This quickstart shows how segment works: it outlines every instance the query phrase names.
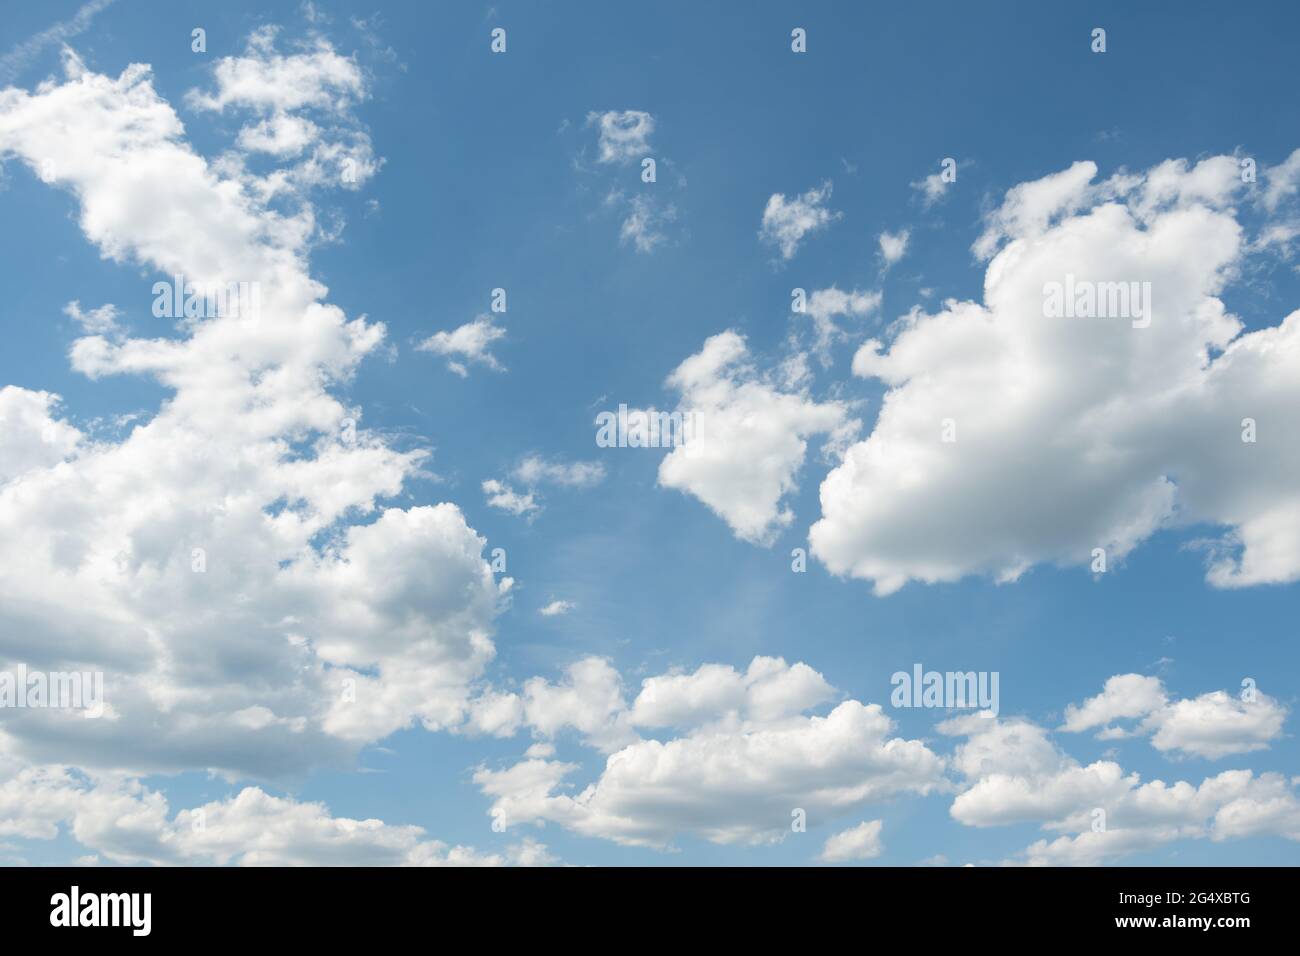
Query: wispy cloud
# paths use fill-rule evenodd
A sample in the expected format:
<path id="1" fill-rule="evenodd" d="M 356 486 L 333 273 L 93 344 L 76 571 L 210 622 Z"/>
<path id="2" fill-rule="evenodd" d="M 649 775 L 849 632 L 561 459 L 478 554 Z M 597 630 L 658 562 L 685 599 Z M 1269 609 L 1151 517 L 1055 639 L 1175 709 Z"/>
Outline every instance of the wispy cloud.
<path id="1" fill-rule="evenodd" d="M 72 18 L 55 24 L 43 31 L 18 44 L 0 58 L 0 82 L 11 83 L 44 49 L 85 32 L 96 15 L 113 4 L 116 0 L 92 0 L 82 6 Z"/>

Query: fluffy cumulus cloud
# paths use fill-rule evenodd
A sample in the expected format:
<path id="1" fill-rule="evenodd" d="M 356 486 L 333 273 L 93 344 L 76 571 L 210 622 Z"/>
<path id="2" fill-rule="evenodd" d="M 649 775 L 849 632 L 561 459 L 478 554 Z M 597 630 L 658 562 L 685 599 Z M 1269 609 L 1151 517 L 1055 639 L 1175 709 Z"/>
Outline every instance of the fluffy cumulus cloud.
<path id="1" fill-rule="evenodd" d="M 853 372 L 888 388 L 875 427 L 826 478 L 821 487 L 822 518 L 810 529 L 812 550 L 834 573 L 871 580 L 883 595 L 911 581 L 951 581 L 974 573 L 1011 581 L 1039 562 L 1069 565 L 1091 562 L 1098 547 L 1113 565 L 1160 528 L 1201 521 L 1224 529 L 1210 549 L 1208 580 L 1222 588 L 1300 579 L 1300 494 L 1292 478 L 1300 464 L 1300 426 L 1288 411 L 1300 397 L 1300 312 L 1251 333 L 1226 309 L 1220 295 L 1241 266 L 1249 241 L 1234 202 L 1247 199 L 1234 157 L 1212 157 L 1195 165 L 1169 160 L 1140 175 L 1118 175 L 1098 183 L 1096 165 L 1086 162 L 1011 190 L 974 247 L 988 262 L 982 302 L 948 301 L 933 315 L 917 309 L 895 324 L 890 341 L 869 340 L 854 357 Z M 1059 317 L 1049 302 L 1066 287 L 1090 317 Z"/>
<path id="2" fill-rule="evenodd" d="M 0 481 L 7 482 L 33 471 L 45 471 L 64 461 L 75 452 L 83 437 L 78 429 L 57 417 L 59 396 L 47 392 L 30 390 L 13 386 L 0 387 Z"/>
<path id="3" fill-rule="evenodd" d="M 833 698 L 834 690 L 819 673 L 803 663 L 788 665 L 780 658 L 755 657 L 744 673 L 726 665 L 707 664 L 690 673 L 671 673 L 645 679 L 631 709 L 630 720 L 636 726 L 655 728 L 669 727 L 688 729 L 706 726 L 736 727 L 774 721 L 808 710 Z"/>
<path id="4" fill-rule="evenodd" d="M 1262 835 L 1299 839 L 1300 799 L 1295 783 L 1278 774 L 1231 769 L 1196 783 L 1153 780 L 1143 783 L 1137 773 L 1126 773 L 1117 762 L 1105 759 L 1084 766 L 1058 748 L 1045 729 L 1029 721 L 962 717 L 940 724 L 942 733 L 965 738 L 953 754 L 953 768 L 963 778 L 949 811 L 954 819 L 967 826 L 988 827 L 1032 823 L 1062 836 L 1038 841 L 1007 862 L 1034 865 L 1096 865 L 1183 839 L 1225 839 Z"/>
<path id="5" fill-rule="evenodd" d="M 822 862 L 839 863 L 871 859 L 880 856 L 884 850 L 881 840 L 882 820 L 866 821 L 857 826 L 833 835 L 826 840 L 820 858 Z"/>
<path id="6" fill-rule="evenodd" d="M 187 143 L 177 112 L 155 92 L 148 66 L 132 65 L 115 77 L 94 73 L 68 52 L 65 76 L 31 91 L 0 90 L 0 156 L 22 161 L 76 200 L 80 229 L 104 257 L 148 277 L 184 277 L 200 294 L 241 282 L 257 289 L 260 309 L 181 317 L 165 336 L 141 338 L 77 308 L 83 331 L 69 349 L 73 368 L 91 378 L 143 375 L 167 389 L 168 400 L 117 441 L 87 441 L 48 392 L 10 387 L 0 391 L 0 609 L 0 659 L 47 670 L 103 670 L 106 714 L 96 721 L 55 709 L 20 709 L 5 721 L 0 743 L 15 759 L 119 773 L 208 769 L 231 776 L 286 778 L 349 761 L 357 748 L 416 721 L 430 729 L 457 724 L 468 712 L 470 688 L 494 653 L 491 632 L 510 582 L 495 579 L 482 555 L 486 544 L 451 503 L 397 509 L 390 502 L 421 474 L 422 450 L 400 450 L 355 424 L 357 415 L 332 394 L 384 340 L 384 326 L 343 314 L 308 270 L 315 211 L 305 199 L 290 210 L 268 206 L 267 194 L 236 165 L 210 163 Z M 248 109 L 273 117 L 310 107 L 341 117 L 364 89 L 354 65 L 317 44 L 304 53 L 281 56 L 264 30 L 255 35 L 246 56 L 218 62 L 216 92 L 192 98 L 200 109 Z"/>
<path id="7" fill-rule="evenodd" d="M 524 689 L 520 720 L 545 738 L 569 728 L 608 757 L 598 778 L 576 795 L 564 792 L 566 780 L 578 766 L 536 755 L 503 769 L 480 768 L 474 779 L 493 801 L 491 812 L 511 825 L 555 822 L 578 833 L 632 845 L 667 847 L 680 835 L 692 834 L 717 843 L 768 844 L 789 833 L 798 810 L 815 826 L 869 804 L 906 794 L 924 794 L 943 787 L 943 760 L 920 741 L 892 736 L 893 724 L 878 705 L 844 700 L 823 716 L 806 713 L 823 705 L 834 693 L 821 676 L 805 665 L 757 657 L 743 673 L 722 665 L 706 665 L 691 673 L 671 673 L 646 679 L 637 697 L 628 705 L 619 674 L 603 661 L 589 660 L 573 667 L 559 685 L 535 684 Z M 645 734 L 655 729 L 680 732 L 663 740 Z"/>
<path id="8" fill-rule="evenodd" d="M 494 371 L 506 371 L 491 352 L 492 346 L 506 336 L 506 330 L 495 324 L 492 315 L 484 314 L 452 330 L 437 332 L 417 344 L 415 349 L 448 358 L 448 369 L 461 377 L 468 377 L 468 364 L 480 364 Z"/>
<path id="9" fill-rule="evenodd" d="M 1261 200 L 1268 211 L 1275 211 L 1288 199 L 1296 195 L 1300 188 L 1300 148 L 1296 148 L 1281 164 L 1264 169 L 1265 189 Z"/>
<path id="10" fill-rule="evenodd" d="M 321 767 L 350 767 L 361 749 L 407 727 L 523 739 L 520 757 L 473 771 L 486 810 L 516 829 L 546 824 L 627 845 L 667 848 L 686 838 L 755 846 L 783 840 L 800 814 L 825 835 L 819 859 L 837 863 L 882 856 L 883 819 L 864 820 L 864 808 L 935 794 L 958 824 L 980 828 L 1031 823 L 1047 833 L 1014 862 L 1100 863 L 1183 839 L 1300 838 L 1296 780 L 1234 768 L 1196 782 L 1143 781 L 1111 759 L 1080 763 L 1028 718 L 954 718 L 939 726 L 944 744 L 903 736 L 880 704 L 845 697 L 811 666 L 774 657 L 665 670 L 632 686 L 607 659 L 581 657 L 554 675 L 493 687 L 494 627 L 513 589 L 483 558 L 488 545 L 454 502 L 408 503 L 428 454 L 365 429 L 337 394 L 385 343 L 384 325 L 343 313 L 311 271 L 310 252 L 320 235 L 311 188 L 361 182 L 380 165 L 351 109 L 368 96 L 365 71 L 318 38 L 292 45 L 265 27 L 185 100 L 195 113 L 241 113 L 231 148 L 212 159 L 197 152 L 144 65 L 101 76 L 68 52 L 63 76 L 33 90 L 0 89 L 0 159 L 21 161 L 74 200 L 79 228 L 104 258 L 151 280 L 183 275 L 200 296 L 241 282 L 258 291 L 256 315 L 243 309 L 177 316 L 164 335 L 139 336 L 119 320 L 135 307 L 66 305 L 76 330 L 68 360 L 88 380 L 139 375 L 165 390 L 165 402 L 105 439 L 48 389 L 0 387 L 0 667 L 103 671 L 106 702 L 98 720 L 55 708 L 14 708 L 0 727 L 0 839 L 50 840 L 69 832 L 93 859 L 117 863 L 494 865 L 555 863 L 547 848 L 529 837 L 492 852 L 442 843 L 419 827 L 344 817 L 276 790 Z M 1300 498 L 1294 487 L 1300 315 L 1247 334 L 1218 298 L 1251 243 L 1233 205 L 1244 198 L 1230 157 L 1097 180 L 1090 163 L 1011 190 L 975 246 L 989 260 L 983 303 L 948 301 L 936 315 L 915 311 L 855 356 L 854 371 L 888 387 L 875 429 L 863 442 L 849 402 L 813 399 L 798 360 L 763 372 L 737 332 L 715 334 L 666 379 L 691 434 L 660 461 L 659 484 L 696 496 L 744 540 L 767 545 L 795 520 L 788 505 L 814 437 L 832 462 L 811 544 L 831 571 L 873 580 L 878 590 L 985 573 L 1009 580 L 1037 562 L 1075 563 L 1100 546 L 1115 560 L 1167 523 L 1201 521 L 1226 529 L 1211 556 L 1210 581 L 1227 586 L 1300 578 Z M 1262 692 L 1174 698 L 1159 679 L 1125 673 L 1066 711 L 1061 732 L 1144 737 L 1165 756 L 1215 759 L 1264 749 L 1283 734 L 1287 708 Z M 1152 283 L 1151 322 L 1047 319 L 1042 288 L 1066 277 Z M 531 456 L 481 487 L 491 506 L 529 517 L 540 508 L 538 491 L 576 493 L 605 479 L 600 463 Z M 829 184 L 794 198 L 771 197 L 760 234 L 787 258 L 833 219 Z M 420 343 L 464 375 L 471 363 L 500 368 L 490 349 L 505 332 L 485 316 Z M 647 150 L 654 118 L 627 110 L 593 115 L 603 164 L 629 163 Z M 830 287 L 808 299 L 818 355 L 843 338 L 835 319 L 874 313 L 880 294 Z M 224 798 L 178 811 L 144 777 L 190 771 L 242 782 Z M 1264 171 L 1256 207 L 1281 216 L 1296 198 L 1294 157 Z M 654 248 L 655 219 L 625 225 L 626 241 Z M 575 605 L 555 597 L 536 609 L 556 629 Z M 886 265 L 905 254 L 905 232 L 880 243 Z M 1244 417 L 1258 422 L 1258 442 L 1239 441 Z"/>
<path id="11" fill-rule="evenodd" d="M 1143 717 L 1165 706 L 1167 699 L 1162 680 L 1156 677 L 1134 674 L 1115 675 L 1107 680 L 1102 692 L 1078 705 L 1067 705 L 1062 730 L 1079 732 L 1100 726 L 1108 728 L 1116 719 Z"/>
<path id="12" fill-rule="evenodd" d="M 1137 734 L 1151 734 L 1151 744 L 1159 750 L 1178 752 L 1212 759 L 1264 749 L 1281 735 L 1287 712 L 1283 705 L 1255 688 L 1252 682 L 1238 698 L 1220 690 L 1203 694 L 1195 698 L 1170 700 L 1159 678 L 1127 674 L 1110 677 L 1101 693 L 1079 704 L 1067 706 L 1063 731 L 1078 732 L 1101 727 L 1098 738 L 1109 739 Z M 1116 725 L 1115 720 L 1133 718 L 1138 721 L 1131 730 Z"/>
<path id="13" fill-rule="evenodd" d="M 878 236 L 879 254 L 884 267 L 888 268 L 900 261 L 906 253 L 910 239 L 910 231 L 905 229 L 895 233 L 883 232 Z"/>
<path id="14" fill-rule="evenodd" d="M 278 160 L 297 160 L 264 177 L 246 175 L 248 182 L 268 196 L 289 188 L 330 184 L 353 189 L 375 174 L 379 165 L 368 134 L 353 121 L 350 110 L 369 95 L 367 79 L 355 59 L 342 56 L 321 36 L 297 44 L 298 52 L 282 53 L 277 48 L 279 28 L 269 25 L 253 30 L 243 55 L 218 58 L 212 68 L 215 90 L 190 90 L 185 103 L 194 111 L 241 111 L 249 116 L 235 140 L 242 154 L 266 154 Z M 229 156 L 226 162 L 240 167 L 243 156 Z"/>
<path id="15" fill-rule="evenodd" d="M 805 237 L 825 229 L 843 214 L 825 207 L 832 193 L 832 184 L 828 181 L 820 186 L 792 198 L 780 193 L 771 195 L 763 211 L 759 234 L 761 240 L 776 247 L 784 260 L 792 260 Z"/>
<path id="16" fill-rule="evenodd" d="M 496 479 L 488 479 L 483 481 L 481 486 L 489 506 L 516 516 L 528 516 L 536 513 L 542 508 L 532 493 L 520 493 L 508 484 Z"/>
<path id="17" fill-rule="evenodd" d="M 859 427 L 846 404 L 838 401 L 816 402 L 804 389 L 788 388 L 774 376 L 760 374 L 752 364 L 744 338 L 732 330 L 708 338 L 700 352 L 684 360 L 667 379 L 667 385 L 680 393 L 677 411 L 692 424 L 690 439 L 672 450 L 659 465 L 659 484 L 691 493 L 716 513 L 743 539 L 765 545 L 793 521 L 794 514 L 782 501 L 796 486 L 796 477 L 805 459 L 808 437 L 827 434 L 830 445 L 845 441 Z"/>
<path id="18" fill-rule="evenodd" d="M 431 838 L 418 826 L 395 826 L 376 819 L 358 820 L 333 816 L 324 805 L 274 796 L 257 787 L 246 787 L 232 797 L 171 814 L 165 797 L 132 780 L 91 780 L 62 766 L 29 766 L 0 784 L 0 835 L 52 840 L 62 825 L 98 858 L 125 865 L 333 866 L 338 865 L 400 866 L 457 866 L 552 865 L 557 862 L 545 846 L 530 838 L 510 845 L 502 852 L 486 853 L 467 846 L 452 846 Z"/>
<path id="19" fill-rule="evenodd" d="M 572 602 L 562 599 L 555 599 L 540 608 L 538 613 L 545 617 L 555 617 L 565 615 L 572 611 L 576 605 Z"/>

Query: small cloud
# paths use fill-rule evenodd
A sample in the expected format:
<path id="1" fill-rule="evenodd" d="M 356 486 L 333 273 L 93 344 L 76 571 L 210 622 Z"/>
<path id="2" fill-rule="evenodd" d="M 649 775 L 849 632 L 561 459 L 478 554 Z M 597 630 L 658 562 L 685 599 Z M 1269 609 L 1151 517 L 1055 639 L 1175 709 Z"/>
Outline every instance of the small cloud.
<path id="1" fill-rule="evenodd" d="M 82 310 L 79 301 L 75 300 L 65 305 L 64 313 L 78 323 L 88 334 L 104 334 L 118 331 L 117 319 L 120 315 L 120 311 L 112 304 L 106 304 L 98 308 L 87 311 Z"/>
<path id="2" fill-rule="evenodd" d="M 323 11 L 311 0 L 305 0 L 300 6 L 300 13 L 306 21 L 314 25 L 319 24 L 326 25 L 333 21 L 327 13 Z"/>
<path id="3" fill-rule="evenodd" d="M 482 489 L 487 499 L 489 506 L 517 516 L 528 516 L 539 512 L 541 508 L 532 493 L 522 494 L 516 492 L 509 485 L 494 479 L 482 481 Z"/>
<path id="4" fill-rule="evenodd" d="M 808 235 L 826 228 L 832 222 L 842 217 L 841 213 L 828 210 L 824 204 L 831 197 L 832 185 L 828 180 L 819 188 L 810 190 L 792 199 L 780 193 L 773 194 L 769 199 L 764 210 L 759 235 L 760 240 L 779 247 L 783 259 L 789 260 L 794 257 L 802 240 Z"/>
<path id="5" fill-rule="evenodd" d="M 833 286 L 827 289 L 815 290 L 808 298 L 804 311 L 813 322 L 814 336 L 813 350 L 825 368 L 830 365 L 830 350 L 834 342 L 847 337 L 835 321 L 836 316 L 864 316 L 878 309 L 882 300 L 880 291 L 862 292 L 858 290 L 844 291 Z"/>
<path id="6" fill-rule="evenodd" d="M 820 856 L 822 862 L 834 863 L 875 858 L 883 854 L 883 846 L 880 839 L 882 820 L 876 820 L 863 823 L 855 827 L 832 836 L 827 840 Z"/>
<path id="7" fill-rule="evenodd" d="M 572 462 L 548 462 L 537 456 L 533 455 L 525 458 L 512 474 L 517 480 L 530 487 L 545 483 L 549 483 L 569 487 L 590 487 L 600 483 L 606 477 L 605 466 L 600 461 Z"/>
<path id="8" fill-rule="evenodd" d="M 620 228 L 620 243 L 625 245 L 631 243 L 639 253 L 650 253 L 668 238 L 662 228 L 664 224 L 675 221 L 677 214 L 675 206 L 660 207 L 649 196 L 635 196 L 629 200 L 629 211 Z"/>
<path id="9" fill-rule="evenodd" d="M 586 125 L 599 127 L 598 161 L 602 163 L 625 163 L 643 157 L 650 149 L 648 139 L 655 129 L 655 119 L 647 112 L 636 110 L 612 110 L 604 112 L 589 112 Z"/>
<path id="10" fill-rule="evenodd" d="M 440 331 L 416 345 L 416 350 L 449 357 L 448 367 L 463 378 L 469 374 L 465 363 L 478 363 L 496 371 L 506 371 L 489 350 L 492 344 L 506 336 L 505 330 L 495 325 L 491 316 L 485 314 L 449 332 Z"/>
<path id="11" fill-rule="evenodd" d="M 943 170 L 929 175 L 920 180 L 910 183 L 911 187 L 921 193 L 922 206 L 927 209 L 946 198 L 948 186 L 952 183 L 945 181 Z M 965 166 L 971 165 L 969 161 L 958 162 L 954 160 L 944 159 L 944 165 L 951 164 L 954 180 L 956 171 Z"/>
<path id="12" fill-rule="evenodd" d="M 910 183 L 912 188 L 921 192 L 923 204 L 927 209 L 944 198 L 946 185 L 939 173 L 928 175 L 922 180 Z"/>
<path id="13" fill-rule="evenodd" d="M 905 229 L 896 233 L 882 232 L 878 238 L 880 250 L 880 256 L 886 269 L 891 267 L 903 258 L 906 253 L 910 237 L 910 231 Z"/>
<path id="14" fill-rule="evenodd" d="M 539 614 L 545 617 L 553 617 L 567 614 L 576 607 L 574 603 L 564 600 L 554 600 L 539 610 Z"/>

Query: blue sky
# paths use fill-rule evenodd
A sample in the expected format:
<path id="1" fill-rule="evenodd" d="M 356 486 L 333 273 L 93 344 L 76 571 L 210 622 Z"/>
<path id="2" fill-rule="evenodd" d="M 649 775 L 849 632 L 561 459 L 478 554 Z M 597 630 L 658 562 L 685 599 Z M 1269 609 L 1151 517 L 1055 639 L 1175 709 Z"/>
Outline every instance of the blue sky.
<path id="1" fill-rule="evenodd" d="M 5 663 L 105 671 L 112 730 L 0 711 L 0 844 L 28 863 L 523 861 L 604 864 L 1000 863 L 1295 864 L 1300 827 L 1294 711 L 1297 547 L 1289 341 L 1227 350 L 1227 340 L 1271 334 L 1298 305 L 1293 10 L 1229 17 L 1207 2 L 1132 10 L 1128 4 L 882 7 L 843 3 L 600 7 L 575 4 L 147 4 L 119 0 L 76 21 L 74 2 L 13 10 L 0 40 L 0 262 L 8 333 L 0 364 L 13 466 L 0 470 L 0 516 L 14 543 L 0 561 Z M 216 336 L 150 313 L 164 259 L 270 287 L 294 271 L 249 266 L 238 223 L 304 223 L 309 235 L 247 241 L 294 259 L 346 321 L 384 329 L 365 345 L 284 305 L 254 331 L 213 318 Z M 1113 323 L 1085 342 L 1044 329 L 1037 300 L 986 301 L 986 281 L 1019 294 L 1049 273 L 1098 267 L 1165 293 L 1152 336 Z M 701 465 L 658 449 L 597 448 L 593 420 L 600 409 L 691 407 L 720 423 Z M 961 711 L 890 707 L 891 675 L 913 667 L 1000 674 L 1000 716 L 960 731 Z M 819 353 L 810 315 L 791 313 L 791 289 L 860 294 Z M 349 667 L 385 707 L 389 722 L 358 722 L 321 697 Z M 957 417 L 963 459 L 936 459 L 917 432 L 937 402 Z M 781 710 L 764 710 L 743 678 L 755 658 L 779 658 Z M 345 417 L 364 434 L 345 462 L 291 477 L 292 460 L 321 460 Z M 774 197 L 825 223 L 793 232 L 788 257 L 763 218 Z M 304 147 L 254 150 L 246 130 L 310 119 Z M 624 155 L 602 159 L 602 119 L 639 128 Z M 135 556 L 127 579 L 103 583 L 94 562 L 120 548 Z M 78 435 L 33 453 L 20 437 L 62 421 Z M 147 134 L 115 126 L 90 150 L 104 114 L 140 109 Z M 886 394 L 897 411 L 856 473 L 844 458 L 872 439 Z M 190 187 L 171 186 L 177 146 L 206 165 Z M 108 333 L 68 314 L 72 303 L 117 309 Z M 534 499 L 522 514 L 491 504 L 484 481 Z M 1260 419 L 1259 454 L 1243 464 L 1238 419 Z M 203 202 L 215 183 L 243 196 L 228 217 Z M 186 356 L 151 360 L 129 342 L 179 342 Z M 861 374 L 873 340 L 894 357 L 887 374 Z M 1205 345 L 1218 370 L 1160 362 Z M 301 677 L 282 654 L 290 632 L 310 649 Z M 148 64 L 151 92 L 115 81 L 132 64 Z M 486 345 L 447 335 L 475 324 L 504 333 Z M 100 335 L 102 358 L 73 360 L 74 342 Z M 1011 330 L 978 338 L 941 331 L 954 323 Z M 202 543 L 212 567 L 196 584 L 189 553 Z M 368 838 L 347 836 L 346 819 L 383 821 Z M 281 366 L 294 370 L 286 391 L 260 390 Z M 1106 573 L 1089 573 L 1090 547 L 1111 552 Z M 271 528 L 282 510 L 305 516 L 298 531 Z M 904 237 L 897 261 L 885 261 L 880 236 Z M 469 632 L 487 635 L 492 653 L 463 650 Z M 923 187 L 952 157 L 957 181 Z M 807 832 L 791 832 L 790 811 L 807 804 Z M 512 716 L 494 724 L 481 714 L 490 699 Z M 129 174 L 154 162 L 156 189 Z M 656 724 L 654 705 L 691 716 Z M 1224 334 L 1209 302 L 1240 324 Z M 1265 696 L 1240 700 L 1247 677 Z M 507 570 L 483 568 L 504 547 Z M 361 181 L 339 181 L 350 157 Z"/>

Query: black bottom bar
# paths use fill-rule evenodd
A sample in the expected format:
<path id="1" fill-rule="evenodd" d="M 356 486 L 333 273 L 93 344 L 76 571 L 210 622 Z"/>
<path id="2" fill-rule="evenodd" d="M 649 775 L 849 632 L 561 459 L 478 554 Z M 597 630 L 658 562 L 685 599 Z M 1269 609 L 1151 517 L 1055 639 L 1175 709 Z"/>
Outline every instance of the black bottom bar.
<path id="1" fill-rule="evenodd" d="M 38 868 L 0 870 L 0 910 L 10 940 L 30 938 L 137 941 L 221 943 L 318 942 L 335 945 L 411 935 L 447 947 L 462 933 L 495 947 L 505 938 L 564 940 L 570 945 L 620 939 L 752 938 L 769 943 L 813 929 L 820 938 L 830 929 L 866 946 L 902 935 L 929 949 L 1013 939 L 1026 932 L 1051 931 L 1040 940 L 1053 944 L 1100 938 L 1183 945 L 1195 939 L 1217 946 L 1295 938 L 1294 870 L 1282 868 L 941 869 L 623 869 L 511 870 Z"/>

